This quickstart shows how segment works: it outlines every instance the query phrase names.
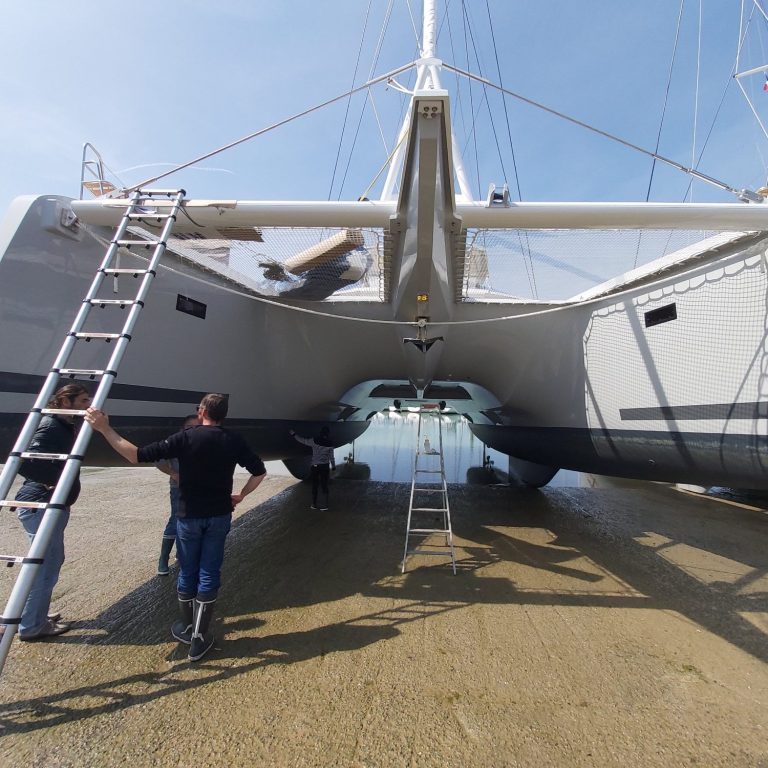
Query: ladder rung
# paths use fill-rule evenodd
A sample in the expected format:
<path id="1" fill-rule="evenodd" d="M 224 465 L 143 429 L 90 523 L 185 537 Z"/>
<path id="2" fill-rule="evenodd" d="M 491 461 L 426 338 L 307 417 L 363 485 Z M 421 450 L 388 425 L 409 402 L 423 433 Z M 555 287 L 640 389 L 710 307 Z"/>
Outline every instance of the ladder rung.
<path id="1" fill-rule="evenodd" d="M 86 332 L 82 332 L 73 334 L 76 338 L 83 339 L 100 338 L 107 339 L 119 339 L 122 334 L 116 333 L 87 332 Z"/>
<path id="2" fill-rule="evenodd" d="M 18 556 L 0 555 L 0 562 L 5 562 L 9 568 L 10 567 L 15 564 L 23 563 L 27 559 L 23 556 Z"/>
<path id="3" fill-rule="evenodd" d="M 411 511 L 437 512 L 449 511 L 447 508 L 438 508 L 416 507 L 411 507 Z"/>
<path id="4" fill-rule="evenodd" d="M 21 452 L 20 457 L 26 459 L 53 460 L 66 460 L 69 458 L 69 454 L 48 453 L 36 452 Z"/>
<path id="5" fill-rule="evenodd" d="M 87 302 L 94 306 L 114 305 L 118 305 L 122 307 L 126 306 L 130 306 L 136 304 L 136 300 L 99 299 L 92 299 Z"/>
<path id="6" fill-rule="evenodd" d="M 144 190 L 139 190 L 139 199 L 156 196 L 157 195 L 163 196 L 174 195 L 181 193 L 185 194 L 185 190 L 181 189 L 146 189 Z"/>
<path id="7" fill-rule="evenodd" d="M 428 474 L 442 474 L 442 470 L 433 470 L 415 469 L 416 474 L 417 473 Z"/>
<path id="8" fill-rule="evenodd" d="M 7 499 L 9 500 L 0 500 L 0 507 L 15 507 L 36 508 L 40 508 L 44 509 L 48 506 L 48 502 L 34 502 L 13 500 Z"/>
<path id="9" fill-rule="evenodd" d="M 429 534 L 434 533 L 447 534 L 451 532 L 446 529 L 420 528 L 410 528 L 409 531 L 409 535 L 414 533 L 423 534 Z"/>
<path id="10" fill-rule="evenodd" d="M 414 491 L 420 492 L 435 493 L 447 493 L 447 491 L 443 489 L 427 488 L 418 488 L 414 487 Z"/>
<path id="11" fill-rule="evenodd" d="M 417 554 L 425 555 L 442 556 L 453 557 L 452 553 L 450 549 L 449 545 L 445 545 L 446 551 L 437 551 L 417 549 L 412 550 L 408 550 L 407 555 Z"/>
<path id="12" fill-rule="evenodd" d="M 85 410 L 65 409 L 49 408 L 40 409 L 42 414 L 74 415 L 79 416 L 84 416 L 87 411 Z"/>
<path id="13" fill-rule="evenodd" d="M 104 370 L 88 369 L 63 368 L 58 370 L 58 374 L 71 376 L 78 375 L 84 375 L 92 377 L 99 375 L 103 375 L 105 372 Z"/>
<path id="14" fill-rule="evenodd" d="M 144 213 L 131 213 L 127 214 L 128 218 L 137 220 L 148 219 L 164 220 L 170 218 L 172 214 L 162 214 L 151 212 L 146 212 Z"/>
<path id="15" fill-rule="evenodd" d="M 151 270 L 141 269 L 117 268 L 107 268 L 102 271 L 106 274 L 111 274 L 115 275 L 124 274 L 131 274 L 135 276 L 142 274 L 147 274 Z"/>
<path id="16" fill-rule="evenodd" d="M 154 246 L 160 245 L 162 241 L 140 240 L 116 240 L 111 243 L 129 248 L 135 245 L 138 246 L 143 246 L 148 249 Z"/>

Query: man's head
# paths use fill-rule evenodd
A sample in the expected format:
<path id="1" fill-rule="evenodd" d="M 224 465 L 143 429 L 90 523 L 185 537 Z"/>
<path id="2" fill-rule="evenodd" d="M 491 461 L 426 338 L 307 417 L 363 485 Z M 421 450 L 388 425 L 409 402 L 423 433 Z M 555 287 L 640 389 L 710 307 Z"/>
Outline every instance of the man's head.
<path id="1" fill-rule="evenodd" d="M 49 408 L 63 409 L 84 410 L 91 404 L 91 395 L 87 388 L 82 385 L 73 383 L 64 386 L 58 389 L 48 403 Z"/>
<path id="2" fill-rule="evenodd" d="M 187 429 L 191 427 L 196 426 L 200 424 L 198 414 L 191 414 L 186 416 L 183 422 L 182 428 Z"/>
<path id="3" fill-rule="evenodd" d="M 321 438 L 328 438 L 330 434 L 330 430 L 327 426 L 323 426 L 320 430 L 319 434 Z"/>
<path id="4" fill-rule="evenodd" d="M 198 416 L 203 420 L 206 416 L 211 421 L 218 423 L 222 422 L 227 415 L 228 409 L 228 399 L 225 395 L 212 393 L 205 396 L 198 407 Z"/>

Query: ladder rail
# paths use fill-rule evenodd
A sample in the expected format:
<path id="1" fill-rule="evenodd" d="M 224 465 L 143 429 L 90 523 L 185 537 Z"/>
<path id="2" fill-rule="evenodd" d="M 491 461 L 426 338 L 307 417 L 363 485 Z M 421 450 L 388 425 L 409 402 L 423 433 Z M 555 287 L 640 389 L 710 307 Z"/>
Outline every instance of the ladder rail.
<path id="1" fill-rule="evenodd" d="M 416 447 L 413 465 L 413 470 L 405 539 L 404 552 L 400 571 L 404 574 L 408 556 L 412 554 L 450 555 L 453 574 L 456 575 L 456 563 L 445 470 L 444 447 L 442 428 L 441 411 L 423 406 L 419 408 Z M 439 469 L 420 469 L 419 464 L 422 442 L 422 424 L 424 416 L 437 418 Z M 413 527 L 413 512 L 430 512 L 442 513 L 443 528 Z M 440 494 L 441 507 L 415 506 L 414 501 L 416 493 Z M 411 536 L 423 536 L 438 533 L 445 535 L 445 545 L 430 545 L 422 538 L 413 548 L 409 548 Z M 440 475 L 440 480 L 433 483 L 440 487 L 425 488 L 416 486 L 418 477 L 429 474 Z M 435 550 L 426 550 L 425 547 L 435 547 Z M 422 478 L 421 483 L 432 482 Z M 429 451 L 428 455 L 434 455 L 434 451 Z"/>
<path id="2" fill-rule="evenodd" d="M 77 314 L 47 377 L 10 453 L 0 476 L 0 498 L 6 499 L 21 465 L 21 454 L 29 445 L 42 419 L 42 412 L 58 387 L 60 379 L 59 370 L 65 366 L 77 342 L 75 333 L 80 332 L 92 307 L 84 301 Z M 118 248 L 112 243 L 108 248 L 100 266 L 86 294 L 86 300 L 94 297 L 104 278 L 104 269 L 108 267 Z M 115 240 L 122 236 L 128 225 L 128 219 L 123 217 L 116 231 Z M 136 191 L 132 196 L 128 209 L 132 212 L 142 196 Z"/>
<path id="3" fill-rule="evenodd" d="M 416 482 L 418 470 L 418 460 L 420 453 L 420 446 L 422 419 L 422 413 L 420 408 L 418 416 L 417 428 L 416 449 L 413 462 L 413 469 L 406 529 L 406 534 L 402 564 L 402 573 L 405 569 L 405 563 L 408 555 L 409 533 L 411 529 L 412 515 L 414 507 L 414 496 L 416 488 Z"/>
<path id="4" fill-rule="evenodd" d="M 33 538 L 27 557 L 22 559 L 21 567 L 0 620 L 6 626 L 0 641 L 0 673 L 3 668 L 25 604 L 58 522 L 65 509 L 69 492 L 79 473 L 85 453 L 93 433 L 93 428 L 86 421 L 81 427 L 45 510 L 39 527 Z M 139 201 L 148 197 L 138 189 L 133 195 L 102 262 L 92 281 L 85 298 L 29 415 L 0 476 L 0 498 L 6 499 L 20 467 L 22 454 L 29 445 L 42 418 L 42 412 L 58 387 L 61 369 L 65 366 L 85 322 L 93 308 L 92 302 L 103 282 L 112 261 L 118 254 L 117 240 L 121 239 L 130 221 L 128 215 L 133 212 Z M 92 406 L 101 410 L 107 398 L 156 272 L 156 268 L 166 249 L 166 243 L 186 194 L 184 190 L 164 191 L 162 194 L 175 195 L 170 214 L 167 219 L 139 288 L 107 366 L 103 371 L 97 390 L 92 399 Z"/>

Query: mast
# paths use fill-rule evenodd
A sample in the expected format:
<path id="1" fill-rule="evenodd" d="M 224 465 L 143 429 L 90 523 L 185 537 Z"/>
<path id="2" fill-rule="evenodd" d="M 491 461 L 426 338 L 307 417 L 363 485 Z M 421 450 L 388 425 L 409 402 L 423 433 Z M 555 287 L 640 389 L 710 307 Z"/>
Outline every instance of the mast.
<path id="1" fill-rule="evenodd" d="M 417 64 L 417 75 L 413 93 L 425 90 L 444 91 L 440 78 L 442 62 L 436 55 L 437 27 L 437 0 L 424 0 L 421 56 Z M 394 196 L 395 183 L 401 174 L 403 160 L 405 153 L 405 138 L 410 128 L 409 115 L 404 121 L 398 136 L 397 146 L 381 194 L 380 200 L 391 200 Z M 472 201 L 471 187 L 464 168 L 462 156 L 451 131 L 451 148 L 453 164 L 461 197 L 468 202 Z"/>

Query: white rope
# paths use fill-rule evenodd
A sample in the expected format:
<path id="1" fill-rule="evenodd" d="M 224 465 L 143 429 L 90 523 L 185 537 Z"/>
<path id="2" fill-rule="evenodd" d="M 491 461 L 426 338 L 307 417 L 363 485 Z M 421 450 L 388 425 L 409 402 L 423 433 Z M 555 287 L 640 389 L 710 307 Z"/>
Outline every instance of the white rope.
<path id="1" fill-rule="evenodd" d="M 411 4 L 410 0 L 406 0 L 406 2 L 414 34 L 417 46 L 421 53 L 421 42 L 415 21 Z"/>

